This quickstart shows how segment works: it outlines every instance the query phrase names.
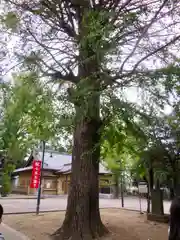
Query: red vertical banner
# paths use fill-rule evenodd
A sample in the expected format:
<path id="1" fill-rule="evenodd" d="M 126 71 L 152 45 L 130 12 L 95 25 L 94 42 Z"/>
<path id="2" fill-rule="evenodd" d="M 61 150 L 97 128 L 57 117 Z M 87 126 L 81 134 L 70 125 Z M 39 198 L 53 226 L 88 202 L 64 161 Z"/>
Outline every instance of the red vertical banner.
<path id="1" fill-rule="evenodd" d="M 41 167 L 41 161 L 39 160 L 34 160 L 32 166 L 32 173 L 30 187 L 32 188 L 36 188 L 36 190 L 39 186 L 40 181 Z"/>

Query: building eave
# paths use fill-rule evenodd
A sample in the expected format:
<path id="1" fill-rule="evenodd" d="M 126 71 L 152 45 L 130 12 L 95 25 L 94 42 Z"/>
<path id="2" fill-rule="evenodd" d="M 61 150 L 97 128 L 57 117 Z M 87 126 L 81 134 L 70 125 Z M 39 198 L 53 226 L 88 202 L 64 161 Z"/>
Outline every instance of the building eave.
<path id="1" fill-rule="evenodd" d="M 19 173 L 23 172 L 32 171 L 32 166 L 28 166 L 28 167 L 16 169 L 17 170 L 13 171 L 13 174 Z M 58 169 L 48 168 L 43 168 L 42 171 L 53 171 L 51 172 L 55 173 L 60 169 L 56 170 Z"/>
<path id="2" fill-rule="evenodd" d="M 32 165 L 33 157 L 33 153 L 32 151 L 29 157 L 24 166 L 25 167 L 23 168 L 28 167 Z"/>
<path id="3" fill-rule="evenodd" d="M 27 166 L 29 167 L 19 168 L 13 171 L 13 174 L 16 174 L 17 172 L 17 174 L 21 172 L 33 171 L 32 170 L 32 166 Z"/>

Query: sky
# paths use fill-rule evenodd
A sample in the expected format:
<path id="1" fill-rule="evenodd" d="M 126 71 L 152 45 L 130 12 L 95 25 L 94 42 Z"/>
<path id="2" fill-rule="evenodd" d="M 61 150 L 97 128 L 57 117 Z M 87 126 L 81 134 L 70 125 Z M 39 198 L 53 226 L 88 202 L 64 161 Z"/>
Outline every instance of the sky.
<path id="1" fill-rule="evenodd" d="M 130 102 L 135 103 L 137 103 L 142 104 L 143 102 L 141 98 L 141 96 L 139 96 L 139 92 L 137 88 L 130 88 L 132 89 L 127 89 L 126 92 L 127 98 Z M 164 111 L 163 109 L 164 114 L 168 115 L 169 114 L 172 112 L 172 107 L 170 105 L 166 104 L 164 107 Z M 170 99 L 171 103 L 173 101 L 172 96 Z"/>

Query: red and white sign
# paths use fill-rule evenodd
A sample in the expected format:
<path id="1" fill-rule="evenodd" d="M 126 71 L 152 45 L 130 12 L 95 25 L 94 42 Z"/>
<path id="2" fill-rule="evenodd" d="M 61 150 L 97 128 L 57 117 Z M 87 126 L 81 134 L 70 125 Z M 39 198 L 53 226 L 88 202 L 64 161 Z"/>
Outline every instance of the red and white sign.
<path id="1" fill-rule="evenodd" d="M 36 190 L 39 186 L 40 181 L 41 167 L 41 161 L 39 160 L 34 160 L 32 166 L 32 173 L 30 187 L 32 188 L 36 188 Z"/>

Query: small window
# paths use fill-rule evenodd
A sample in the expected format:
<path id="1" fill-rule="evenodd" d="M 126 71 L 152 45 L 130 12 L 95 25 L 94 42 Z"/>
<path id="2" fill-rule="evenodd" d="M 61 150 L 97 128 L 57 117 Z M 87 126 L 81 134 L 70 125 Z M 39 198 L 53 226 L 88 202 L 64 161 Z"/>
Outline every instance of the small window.
<path id="1" fill-rule="evenodd" d="M 100 188 L 100 193 L 105 194 L 110 194 L 111 193 L 110 188 L 111 187 L 104 187 Z"/>
<path id="2" fill-rule="evenodd" d="M 53 179 L 45 179 L 44 182 L 44 188 L 47 189 L 56 189 L 57 181 Z"/>
<path id="3" fill-rule="evenodd" d="M 51 188 L 51 184 L 52 183 L 48 182 L 47 181 L 45 189 L 46 188 L 48 189 Z"/>

